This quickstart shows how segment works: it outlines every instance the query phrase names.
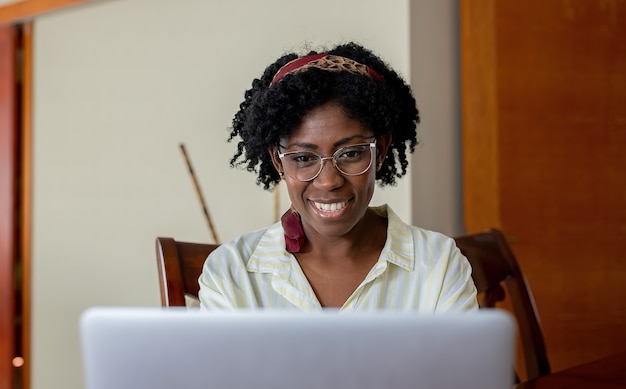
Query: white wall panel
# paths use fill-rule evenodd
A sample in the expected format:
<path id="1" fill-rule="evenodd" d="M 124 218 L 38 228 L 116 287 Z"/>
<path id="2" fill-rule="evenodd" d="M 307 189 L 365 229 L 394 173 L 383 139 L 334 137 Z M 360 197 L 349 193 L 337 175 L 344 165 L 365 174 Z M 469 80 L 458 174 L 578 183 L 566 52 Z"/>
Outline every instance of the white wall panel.
<path id="1" fill-rule="evenodd" d="M 409 72 L 408 1 L 389 1 L 382 6 L 379 0 L 256 1 L 178 0 L 114 0 L 94 3 L 40 17 L 35 22 L 34 61 L 34 116 L 33 389 L 83 388 L 78 336 L 78 315 L 87 307 L 97 305 L 155 306 L 159 304 L 154 242 L 158 235 L 205 242 L 211 238 L 178 145 L 183 141 L 186 145 L 222 241 L 273 222 L 274 195 L 255 185 L 254 174 L 229 168 L 228 161 L 236 146 L 226 142 L 230 121 L 253 77 L 284 51 L 308 42 L 313 46 L 352 39 L 371 47 L 407 77 Z M 408 222 L 411 218 L 410 175 L 395 188 L 379 190 L 373 203 L 389 203 Z M 288 207 L 286 194 L 282 193 L 283 208 Z"/>

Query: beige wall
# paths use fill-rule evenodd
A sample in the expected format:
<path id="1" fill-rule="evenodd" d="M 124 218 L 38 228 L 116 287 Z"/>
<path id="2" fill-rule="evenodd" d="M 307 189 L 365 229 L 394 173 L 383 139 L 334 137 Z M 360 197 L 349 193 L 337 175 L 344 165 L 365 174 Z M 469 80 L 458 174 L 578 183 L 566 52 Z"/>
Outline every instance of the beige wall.
<path id="1" fill-rule="evenodd" d="M 179 149 L 179 143 L 186 143 L 221 241 L 273 222 L 275 197 L 255 185 L 255 175 L 227 166 L 236 145 L 225 142 L 231 118 L 252 78 L 281 53 L 308 41 L 312 46 L 353 39 L 371 47 L 420 88 L 416 93 L 424 117 L 416 168 L 395 188 L 378 190 L 373 203 L 389 203 L 406 221 L 452 234 L 459 230 L 457 200 L 454 166 L 445 162 L 455 155 L 456 118 L 454 66 L 438 62 L 451 60 L 450 53 L 436 53 L 436 42 L 450 50 L 450 31 L 440 34 L 409 27 L 410 17 L 432 15 L 443 22 L 443 27 L 432 20 L 423 27 L 445 29 L 450 18 L 451 0 L 395 1 L 380 5 L 380 0 L 257 1 L 113 0 L 88 5 L 38 18 L 35 23 L 34 112 L 33 383 L 33 389 L 83 388 L 78 333 L 78 317 L 86 307 L 97 305 L 157 306 L 159 302 L 154 246 L 155 236 L 171 236 L 183 240 L 208 241 L 210 236 Z M 288 207 L 287 195 L 281 191 L 282 208 Z M 421 64 L 410 76 L 410 61 Z M 412 191 L 421 196 L 412 203 Z M 442 78 L 444 89 L 433 78 Z"/>
<path id="2" fill-rule="evenodd" d="M 412 222 L 417 225 L 452 235 L 464 234 L 462 199 L 460 81 L 459 5 L 457 1 L 449 0 L 410 0 L 410 79 L 421 113 L 422 120 L 418 130 L 418 135 L 421 142 L 413 156 L 411 181 L 412 193 Z"/>

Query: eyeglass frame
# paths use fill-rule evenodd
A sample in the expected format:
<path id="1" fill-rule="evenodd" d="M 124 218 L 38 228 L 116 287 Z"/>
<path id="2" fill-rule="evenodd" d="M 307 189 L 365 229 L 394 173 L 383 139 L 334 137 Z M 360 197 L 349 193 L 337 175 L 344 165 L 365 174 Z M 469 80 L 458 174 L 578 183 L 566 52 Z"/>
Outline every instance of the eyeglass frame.
<path id="1" fill-rule="evenodd" d="M 377 144 L 377 140 L 376 138 L 371 142 L 366 142 L 343 146 L 333 152 L 332 156 L 323 157 L 319 154 L 313 151 L 294 151 L 282 153 L 277 149 L 277 154 L 284 167 L 283 158 L 286 156 L 299 153 L 309 153 L 318 157 L 320 161 L 320 167 L 317 173 L 311 178 L 306 180 L 302 180 L 294 177 L 285 170 L 285 173 L 289 175 L 292 178 L 300 182 L 309 182 L 315 180 L 323 170 L 325 160 L 332 160 L 333 167 L 340 173 L 345 176 L 358 176 L 366 173 L 372 166 L 375 159 L 375 152 Z M 341 151 L 347 148 L 359 146 L 365 146 L 369 146 L 370 154 L 370 161 L 367 167 L 362 172 L 353 174 L 347 173 L 341 170 L 338 166 L 335 156 Z M 279 144 L 278 143 L 277 147 L 287 148 Z"/>

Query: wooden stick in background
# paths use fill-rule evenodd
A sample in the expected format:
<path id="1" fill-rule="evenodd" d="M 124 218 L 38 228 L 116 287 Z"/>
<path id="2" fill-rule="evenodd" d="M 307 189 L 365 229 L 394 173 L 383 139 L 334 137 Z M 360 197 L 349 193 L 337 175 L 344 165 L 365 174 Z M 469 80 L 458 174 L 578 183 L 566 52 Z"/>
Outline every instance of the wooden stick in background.
<path id="1" fill-rule="evenodd" d="M 197 194 L 201 204 L 202 208 L 204 214 L 214 241 L 214 243 L 219 244 L 219 240 L 206 204 L 190 160 L 186 150 L 185 145 L 181 142 L 180 147 L 185 160 L 195 188 Z"/>

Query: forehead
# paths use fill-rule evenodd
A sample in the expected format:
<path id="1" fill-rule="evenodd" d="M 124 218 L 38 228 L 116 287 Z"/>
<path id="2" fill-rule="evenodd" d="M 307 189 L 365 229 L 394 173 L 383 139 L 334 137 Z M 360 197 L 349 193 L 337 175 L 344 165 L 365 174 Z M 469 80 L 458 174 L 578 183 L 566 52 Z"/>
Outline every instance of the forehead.
<path id="1" fill-rule="evenodd" d="M 374 134 L 368 127 L 358 120 L 350 117 L 338 104 L 330 103 L 314 109 L 304 116 L 300 124 L 294 128 L 288 136 L 284 138 L 284 142 L 287 147 L 294 145 L 305 146 L 313 148 L 319 148 L 334 147 L 354 141 L 361 142 L 365 138 L 370 137 Z"/>

